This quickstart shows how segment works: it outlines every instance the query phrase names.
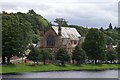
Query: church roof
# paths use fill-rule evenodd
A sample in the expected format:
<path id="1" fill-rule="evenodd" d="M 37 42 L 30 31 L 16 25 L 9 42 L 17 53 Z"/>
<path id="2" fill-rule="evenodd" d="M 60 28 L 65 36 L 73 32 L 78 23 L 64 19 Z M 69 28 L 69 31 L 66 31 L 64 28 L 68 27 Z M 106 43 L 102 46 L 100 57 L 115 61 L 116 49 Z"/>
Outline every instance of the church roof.
<path id="1" fill-rule="evenodd" d="M 79 39 L 81 36 L 75 28 L 63 27 L 61 27 L 61 30 L 62 38 L 69 38 L 71 40 L 79 40 Z M 56 33 L 58 36 L 58 26 L 52 26 L 53 29 Z"/>

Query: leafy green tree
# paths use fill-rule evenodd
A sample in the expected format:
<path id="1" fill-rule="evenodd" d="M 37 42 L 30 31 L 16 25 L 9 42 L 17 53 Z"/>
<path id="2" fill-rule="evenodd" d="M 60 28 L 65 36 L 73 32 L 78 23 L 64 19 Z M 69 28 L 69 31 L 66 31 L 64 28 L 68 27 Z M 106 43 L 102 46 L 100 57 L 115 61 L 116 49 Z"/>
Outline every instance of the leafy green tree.
<path id="1" fill-rule="evenodd" d="M 66 50 L 67 49 L 61 48 L 57 51 L 57 52 L 55 56 L 56 61 L 57 60 L 60 60 L 62 66 L 63 65 L 64 65 L 66 61 L 69 61 L 70 59 L 70 58 Z"/>
<path id="2" fill-rule="evenodd" d="M 50 27 L 49 24 L 49 22 L 44 18 L 40 15 L 39 15 L 35 12 L 33 11 L 35 10 L 29 10 L 27 14 L 25 13 L 18 12 L 16 13 L 8 13 L 4 11 L 3 10 L 2 17 L 2 45 L 3 45 L 2 48 L 3 53 L 2 54 L 2 62 L 5 63 L 6 63 L 5 57 L 7 57 L 7 63 L 10 63 L 10 58 L 14 56 L 19 56 L 20 58 L 20 55 L 24 54 L 25 51 L 27 46 L 28 46 L 28 44 L 32 42 L 33 43 L 37 43 L 40 39 L 40 35 L 41 31 L 46 30 Z"/>
<path id="3" fill-rule="evenodd" d="M 28 59 L 34 62 L 34 66 L 36 61 L 38 63 L 40 60 L 41 59 L 40 50 L 39 48 L 35 47 L 32 45 L 30 48 L 31 51 L 30 52 L 28 56 L 27 55 L 27 59 Z"/>
<path id="4" fill-rule="evenodd" d="M 36 15 L 36 12 L 32 9 L 28 11 L 27 14 L 34 15 Z"/>
<path id="5" fill-rule="evenodd" d="M 118 41 L 117 50 L 117 57 L 120 64 L 120 41 Z"/>
<path id="6" fill-rule="evenodd" d="M 118 31 L 113 29 L 109 29 L 109 30 L 104 31 L 104 35 L 106 39 L 106 44 L 111 44 L 111 43 L 115 45 L 117 44 L 118 40 Z"/>
<path id="7" fill-rule="evenodd" d="M 23 53 L 26 49 L 27 45 L 31 42 L 32 38 L 33 34 L 32 36 L 32 31 L 31 24 L 27 21 L 25 19 L 22 15 L 18 15 L 13 13 L 7 14 L 9 13 L 1 13 L 3 14 L 2 17 L 2 37 L 3 35 L 2 40 L 2 62 L 3 64 L 6 63 L 5 57 L 7 57 L 7 61 L 8 65 L 10 63 L 10 59 L 12 56 L 19 55 L 19 53 Z"/>
<path id="8" fill-rule="evenodd" d="M 46 20 L 48 19 L 46 19 L 40 15 L 38 14 L 33 10 L 29 10 L 27 14 L 27 15 L 24 16 L 27 21 L 31 23 L 33 31 L 34 31 L 33 43 L 35 43 L 35 44 L 40 40 L 40 36 L 41 32 L 43 32 L 44 30 L 44 32 L 48 30 L 50 26 L 50 23 Z"/>
<path id="9" fill-rule="evenodd" d="M 49 49 L 42 49 L 41 52 L 41 61 L 42 59 L 44 66 L 46 63 L 46 61 L 53 60 L 54 57 L 51 50 Z"/>
<path id="10" fill-rule="evenodd" d="M 76 46 L 73 52 L 72 58 L 74 62 L 74 60 L 78 63 L 76 64 L 81 64 L 85 63 L 85 61 L 87 58 L 87 56 L 85 52 L 80 46 Z"/>
<path id="11" fill-rule="evenodd" d="M 112 39 L 110 36 L 109 36 L 105 34 L 104 37 L 105 35 L 105 41 L 107 45 L 112 44 L 110 43 L 114 43 L 113 37 Z"/>
<path id="12" fill-rule="evenodd" d="M 106 55 L 107 53 L 107 60 L 111 62 L 111 63 L 115 60 L 117 60 L 117 52 L 114 50 L 107 50 Z"/>
<path id="13" fill-rule="evenodd" d="M 85 51 L 88 56 L 89 61 L 90 60 L 94 60 L 95 62 L 96 64 L 97 62 L 97 60 L 102 60 L 103 56 L 106 56 L 102 54 L 105 52 L 105 39 L 103 33 L 97 29 L 91 28 L 88 32 L 88 34 L 87 34 L 84 42 L 82 46 L 82 47 Z"/>
<path id="14" fill-rule="evenodd" d="M 54 22 L 58 24 L 60 26 L 68 26 L 67 21 L 63 18 L 56 18 Z"/>

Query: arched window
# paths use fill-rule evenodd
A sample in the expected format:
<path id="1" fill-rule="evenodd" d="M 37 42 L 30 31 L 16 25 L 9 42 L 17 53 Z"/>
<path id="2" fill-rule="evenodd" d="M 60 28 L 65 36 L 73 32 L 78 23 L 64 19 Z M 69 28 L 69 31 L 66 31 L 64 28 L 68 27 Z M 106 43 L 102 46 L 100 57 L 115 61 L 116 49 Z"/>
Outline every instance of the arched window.
<path id="1" fill-rule="evenodd" d="M 47 38 L 47 47 L 54 47 L 55 45 L 55 39 L 53 35 L 48 35 Z"/>

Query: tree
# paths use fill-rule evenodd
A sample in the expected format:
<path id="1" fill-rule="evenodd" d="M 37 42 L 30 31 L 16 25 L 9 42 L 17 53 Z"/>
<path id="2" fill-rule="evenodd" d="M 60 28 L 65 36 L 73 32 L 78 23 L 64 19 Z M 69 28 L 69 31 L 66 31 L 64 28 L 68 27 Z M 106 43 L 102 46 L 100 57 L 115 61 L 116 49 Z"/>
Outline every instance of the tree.
<path id="1" fill-rule="evenodd" d="M 97 60 L 102 60 L 103 56 L 106 56 L 102 54 L 105 52 L 105 39 L 103 33 L 97 29 L 91 28 L 88 32 L 88 34 L 87 34 L 84 42 L 82 46 L 82 47 L 85 51 L 88 56 L 89 60 L 94 60 L 95 62 L 96 64 L 97 62 Z"/>
<path id="2" fill-rule="evenodd" d="M 46 19 L 40 15 L 38 14 L 33 10 L 30 10 L 26 13 L 28 14 L 24 16 L 26 20 L 30 23 L 31 23 L 33 31 L 34 31 L 34 32 L 33 36 L 34 34 L 33 39 L 33 43 L 38 44 L 36 43 L 40 40 L 40 36 L 41 32 L 45 31 L 43 32 L 47 31 L 50 26 L 50 23 L 46 20 L 48 19 Z"/>
<path id="3" fill-rule="evenodd" d="M 28 11 L 27 14 L 32 15 L 36 15 L 36 12 L 32 9 Z"/>
<path id="4" fill-rule="evenodd" d="M 23 54 L 26 49 L 26 48 L 31 41 L 32 39 L 32 31 L 31 24 L 27 21 L 25 19 L 22 15 L 24 14 L 19 14 L 19 15 L 12 13 L 9 14 L 3 13 L 2 18 L 2 63 L 5 64 L 6 62 L 5 58 L 7 58 L 7 61 L 8 65 L 10 63 L 10 59 L 11 57 L 17 55 L 15 56 L 19 55 L 19 53 Z"/>
<path id="5" fill-rule="evenodd" d="M 27 59 L 32 60 L 34 62 L 34 66 L 36 61 L 38 64 L 38 60 L 39 62 L 41 58 L 40 52 L 40 49 L 36 47 L 33 46 L 33 44 L 30 48 L 31 51 L 30 52 L 28 56 L 27 55 Z"/>
<path id="6" fill-rule="evenodd" d="M 104 30 L 102 26 L 100 29 L 102 32 Z"/>
<path id="7" fill-rule="evenodd" d="M 54 57 L 51 50 L 49 49 L 42 49 L 41 52 L 41 60 L 42 60 L 44 65 L 45 65 L 47 60 L 53 60 Z"/>
<path id="8" fill-rule="evenodd" d="M 118 41 L 117 50 L 117 57 L 120 64 L 120 41 Z"/>
<path id="9" fill-rule="evenodd" d="M 107 53 L 107 60 L 111 62 L 111 63 L 115 60 L 117 60 L 117 52 L 114 50 L 107 50 L 106 55 Z"/>
<path id="10" fill-rule="evenodd" d="M 113 29 L 111 22 L 109 25 L 109 29 Z"/>
<path id="11" fill-rule="evenodd" d="M 60 26 L 68 26 L 67 21 L 63 18 L 56 18 L 54 22 L 58 24 Z"/>
<path id="12" fill-rule="evenodd" d="M 63 65 L 64 65 L 66 61 L 69 61 L 70 59 L 70 58 L 66 50 L 67 49 L 61 48 L 57 51 L 57 52 L 55 56 L 56 61 L 57 60 L 60 60 L 62 66 Z"/>
<path id="13" fill-rule="evenodd" d="M 117 44 L 118 40 L 118 35 L 119 35 L 117 30 L 111 29 L 107 29 L 109 30 L 104 31 L 104 35 L 106 39 L 106 43 L 108 44 L 112 44 L 111 43 L 115 45 Z"/>
<path id="14" fill-rule="evenodd" d="M 112 44 L 110 43 L 114 43 L 113 37 L 112 39 L 110 36 L 109 36 L 105 34 L 104 37 L 105 35 L 105 41 L 107 45 Z"/>
<path id="15" fill-rule="evenodd" d="M 19 56 L 20 58 L 20 55 L 24 54 L 27 46 L 28 46 L 28 44 L 32 42 L 33 43 L 37 43 L 40 39 L 40 31 L 47 30 L 50 26 L 49 27 L 49 22 L 43 17 L 42 16 L 35 13 L 34 10 L 29 10 L 27 14 L 25 13 L 18 12 L 16 13 L 8 13 L 3 11 L 2 16 L 2 37 L 3 35 L 2 40 L 2 63 L 6 63 L 6 57 L 7 59 L 7 63 L 10 63 L 10 58 L 14 56 Z"/>
<path id="16" fill-rule="evenodd" d="M 78 45 L 79 46 L 76 46 L 73 52 L 72 58 L 74 62 L 74 60 L 78 63 L 76 64 L 80 64 L 85 63 L 85 61 L 87 58 L 87 56 L 84 50 Z"/>

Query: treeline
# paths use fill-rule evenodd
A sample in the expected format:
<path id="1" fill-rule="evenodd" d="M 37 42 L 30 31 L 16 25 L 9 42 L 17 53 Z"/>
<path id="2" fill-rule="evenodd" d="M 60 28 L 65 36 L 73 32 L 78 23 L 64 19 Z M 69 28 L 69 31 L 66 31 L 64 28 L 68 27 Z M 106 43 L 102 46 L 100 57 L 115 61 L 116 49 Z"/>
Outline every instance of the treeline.
<path id="1" fill-rule="evenodd" d="M 119 28 L 118 27 L 114 27 L 114 29 L 111 23 L 109 24 L 107 29 L 103 29 L 102 27 L 98 30 L 102 31 L 106 39 L 106 44 L 108 44 L 108 45 L 112 43 L 113 45 L 117 45 L 118 39 L 119 35 L 118 37 L 119 33 L 118 32 Z M 68 27 L 76 28 L 81 35 L 85 37 L 88 32 L 89 28 L 81 26 L 73 25 L 69 25 Z M 110 26 L 111 24 L 111 28 Z"/>
<path id="2" fill-rule="evenodd" d="M 109 61 L 111 60 L 111 62 L 118 59 L 116 59 L 116 55 L 117 51 L 119 54 L 120 47 L 119 49 L 118 39 L 120 35 L 118 34 L 119 30 L 116 26 L 114 30 L 111 24 L 108 27 L 108 29 L 105 29 L 101 28 L 100 30 L 96 29 L 91 29 L 80 26 L 74 25 L 68 25 L 66 20 L 62 18 L 61 19 L 57 18 L 56 18 L 55 22 L 60 24 L 57 25 L 59 25 L 69 27 L 73 27 L 77 29 L 80 34 L 85 37 L 86 37 L 85 41 L 82 45 L 78 45 L 73 52 L 73 53 L 77 55 L 70 56 L 65 54 L 68 53 L 63 49 L 58 50 L 58 52 L 57 51 L 56 55 L 49 50 L 40 50 L 40 51 L 35 47 L 31 47 L 31 44 L 35 43 L 36 44 L 40 39 L 40 35 L 41 31 L 46 32 L 51 25 L 54 25 L 49 22 L 45 18 L 38 14 L 33 11 L 35 10 L 30 10 L 26 13 L 20 13 L 22 12 L 13 13 L 8 13 L 3 11 L 2 14 L 2 62 L 3 64 L 8 63 L 9 65 L 11 57 L 15 56 L 22 57 L 25 53 L 26 50 L 29 49 L 31 50 L 30 54 L 28 57 L 28 59 L 35 61 L 34 62 L 38 61 L 37 62 L 42 60 L 44 63 L 45 65 L 46 60 L 49 61 L 49 60 L 53 62 L 54 61 L 61 61 L 61 64 L 63 64 L 66 62 L 70 62 L 70 60 L 74 60 L 71 62 L 78 63 L 85 63 L 87 59 L 87 61 L 91 61 L 97 63 L 98 61 L 98 59 L 100 63 L 102 59 L 103 61 L 108 60 L 108 56 L 109 58 L 110 56 Z M 118 45 L 118 48 L 111 51 L 107 50 L 105 46 L 111 44 Z M 108 55 L 102 53 L 115 53 L 115 57 L 114 54 Z M 102 56 L 101 57 L 99 60 L 98 55 Z M 90 50 L 92 52 L 89 52 Z M 41 53 L 41 54 L 39 54 L 37 53 Z M 42 53 L 46 53 L 44 54 L 42 54 Z M 59 53 L 58 56 L 57 53 L 58 53 Z M 96 41 L 96 45 L 95 43 Z M 87 51 L 88 49 L 89 51 Z M 98 49 L 98 53 L 97 51 Z M 112 55 L 112 59 L 111 57 Z M 94 52 L 95 51 L 97 52 Z M 78 55 L 80 56 L 77 56 Z"/>
<path id="3" fill-rule="evenodd" d="M 27 58 L 30 60 L 34 61 L 34 64 L 39 62 L 43 62 L 44 64 L 48 63 L 57 64 L 65 65 L 65 63 L 80 64 L 113 64 L 113 63 L 115 64 L 120 63 L 119 57 L 120 55 L 120 40 L 116 48 L 107 47 L 106 44 L 106 39 L 103 32 L 97 29 L 93 28 L 92 28 L 90 29 L 89 29 L 87 34 L 86 35 L 85 41 L 81 44 L 76 46 L 74 50 L 73 51 L 71 56 L 69 55 L 68 54 L 65 48 L 64 47 L 59 49 L 58 50 L 56 53 L 51 53 L 53 52 L 49 49 L 41 49 L 41 50 L 36 47 L 32 47 L 32 50 Z"/>

